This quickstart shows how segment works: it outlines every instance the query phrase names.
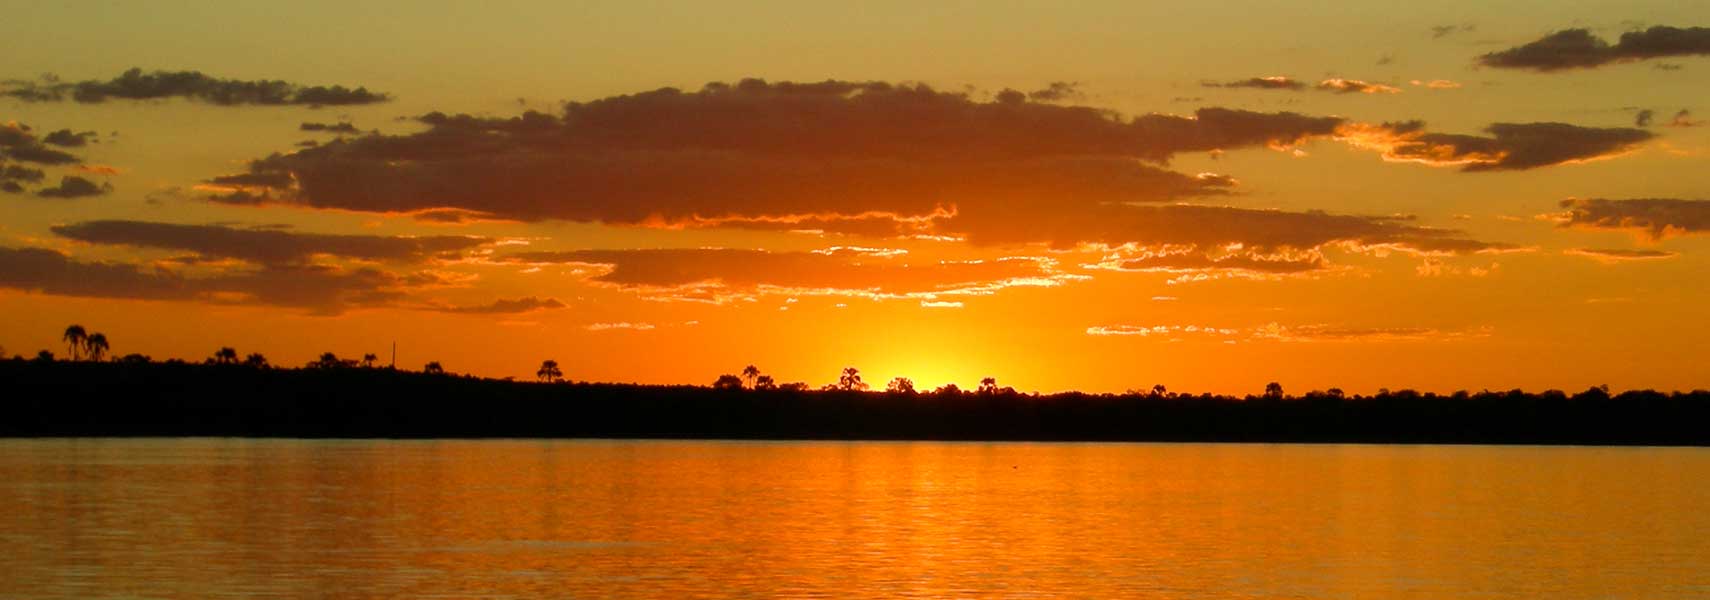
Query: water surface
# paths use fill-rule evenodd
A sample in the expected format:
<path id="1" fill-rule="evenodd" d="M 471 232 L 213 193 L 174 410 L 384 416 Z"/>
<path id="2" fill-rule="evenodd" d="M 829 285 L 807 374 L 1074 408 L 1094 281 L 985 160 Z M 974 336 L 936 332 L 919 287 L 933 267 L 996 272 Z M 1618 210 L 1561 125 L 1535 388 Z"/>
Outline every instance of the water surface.
<path id="1" fill-rule="evenodd" d="M 366 597 L 743 598 L 1172 598 L 1710 598 L 1710 449 L 1658 448 L 960 443 L 812 443 L 566 441 L 24 440 L 0 444 L 0 598 Z"/>

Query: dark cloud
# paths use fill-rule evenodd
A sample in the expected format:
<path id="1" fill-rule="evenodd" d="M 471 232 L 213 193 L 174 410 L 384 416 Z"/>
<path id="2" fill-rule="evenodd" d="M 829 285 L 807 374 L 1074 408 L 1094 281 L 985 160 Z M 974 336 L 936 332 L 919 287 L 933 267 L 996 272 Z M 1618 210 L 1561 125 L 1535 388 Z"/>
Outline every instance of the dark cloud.
<path id="1" fill-rule="evenodd" d="M 1463 33 L 1476 31 L 1476 25 L 1470 24 L 1452 25 L 1440 25 L 1431 27 L 1432 39 L 1440 39 L 1456 33 Z"/>
<path id="2" fill-rule="evenodd" d="M 43 143 L 64 147 L 82 147 L 87 145 L 90 140 L 98 139 L 98 135 L 95 131 L 73 132 L 69 129 L 62 129 L 50 133 L 42 138 Z"/>
<path id="3" fill-rule="evenodd" d="M 71 154 L 50 148 L 34 135 L 30 126 L 13 123 L 0 123 L 0 158 L 7 158 L 20 162 L 28 162 L 46 165 L 63 165 L 80 163 L 80 159 Z"/>
<path id="4" fill-rule="evenodd" d="M 1221 83 L 1213 82 L 1202 82 L 1203 87 L 1245 88 L 1288 90 L 1298 91 L 1306 89 L 1307 83 L 1283 76 L 1269 76 L 1267 77 L 1257 77 Z"/>
<path id="5" fill-rule="evenodd" d="M 1079 83 L 1071 82 L 1053 82 L 1045 88 L 1027 93 L 1027 98 L 1036 102 L 1061 102 L 1083 100 L 1087 97 L 1079 88 Z"/>
<path id="6" fill-rule="evenodd" d="M 0 86 L 0 97 L 12 97 L 28 102 L 57 102 L 69 99 L 81 103 L 99 103 L 114 99 L 143 100 L 180 97 L 226 106 L 247 105 L 298 105 L 319 106 L 372 104 L 390 100 L 386 94 L 371 92 L 361 87 L 352 89 L 341 86 L 306 86 L 278 80 L 261 80 L 247 81 L 212 77 L 196 71 L 156 71 L 145 73 L 139 68 L 133 68 L 110 80 L 90 80 L 78 82 L 62 82 L 55 78 L 45 78 L 41 81 L 10 82 Z"/>
<path id="7" fill-rule="evenodd" d="M 1677 257 L 1677 253 L 1668 251 L 1649 249 L 1614 249 L 1580 248 L 1567 250 L 1565 254 L 1587 258 L 1608 264 L 1627 262 L 1663 260 Z"/>
<path id="8" fill-rule="evenodd" d="M 229 177 L 212 180 L 234 188 L 218 199 L 234 203 L 271 203 L 396 213 L 455 208 L 516 220 L 558 219 L 626 224 L 671 224 L 710 219 L 885 214 L 919 217 L 953 205 L 967 211 L 1023 196 L 1045 196 L 1072 203 L 1147 202 L 1223 192 L 1218 182 L 1166 171 L 1143 163 L 1161 164 L 1177 153 L 1289 143 L 1333 133 L 1341 119 L 1209 108 L 1188 117 L 1156 114 L 1127 119 L 1106 111 L 1016 99 L 982 102 L 963 93 L 941 92 L 928 87 L 830 81 L 806 84 L 745 81 L 735 85 L 711 84 L 696 92 L 667 89 L 568 105 L 562 116 L 531 112 L 509 119 L 431 114 L 420 118 L 429 130 L 409 135 L 370 135 L 256 160 L 242 182 Z"/>
<path id="9" fill-rule="evenodd" d="M 1570 29 L 1554 32 L 1538 40 L 1513 48 L 1480 56 L 1478 60 L 1482 65 L 1499 68 L 1527 69 L 1542 72 L 1582 68 L 1592 68 L 1618 62 L 1628 62 L 1665 57 L 1704 55 L 1710 54 L 1710 28 L 1698 27 L 1680 28 L 1665 26 L 1654 26 L 1644 30 L 1624 32 L 1616 44 L 1611 45 L 1595 36 L 1587 29 Z"/>
<path id="10" fill-rule="evenodd" d="M 1690 235 L 1710 232 L 1710 200 L 1697 200 L 1656 198 L 1615 200 L 1603 199 L 1569 199 L 1561 202 L 1561 206 L 1567 210 L 1559 224 L 1564 227 L 1575 227 L 1634 230 L 1654 240 L 1679 235 Z"/>
<path id="11" fill-rule="evenodd" d="M 1654 111 L 1649 109 L 1643 109 L 1638 111 L 1635 116 L 1634 125 L 1636 127 L 1648 127 L 1651 125 L 1654 118 Z"/>
<path id="12" fill-rule="evenodd" d="M 201 258 L 231 258 L 267 265 L 292 265 L 306 263 L 318 255 L 405 264 L 423 262 L 439 257 L 455 258 L 463 252 L 490 243 L 486 238 L 459 236 L 400 237 L 298 233 L 273 229 L 243 229 L 217 225 L 191 225 L 119 220 L 103 220 L 51 227 L 54 233 L 66 238 L 91 243 L 195 252 Z"/>
<path id="13" fill-rule="evenodd" d="M 336 315 L 352 307 L 389 305 L 403 299 L 408 289 L 432 283 L 432 277 L 397 275 L 373 269 L 349 270 L 324 266 L 281 266 L 192 278 L 163 268 L 145 269 L 121 263 L 79 261 L 47 248 L 0 248 L 0 287 L 61 296 L 121 299 L 195 301 L 223 304 L 259 305 L 303 308 L 314 314 Z"/>
<path id="14" fill-rule="evenodd" d="M 112 191 L 112 185 L 107 183 L 98 184 L 89 179 L 78 176 L 67 175 L 62 177 L 60 183 L 54 187 L 45 188 L 35 191 L 38 197 L 70 199 L 97 196 L 106 194 Z"/>
<path id="15" fill-rule="evenodd" d="M 1214 271 L 1238 271 L 1265 274 L 1293 274 L 1314 271 L 1325 268 L 1326 264 L 1322 256 L 1314 254 L 1269 256 L 1235 255 L 1217 257 L 1198 252 L 1165 252 L 1117 261 L 1113 267 L 1121 270 L 1132 271 L 1178 273 Z"/>
<path id="16" fill-rule="evenodd" d="M 515 299 L 500 299 L 488 304 L 469 306 L 449 306 L 437 307 L 433 310 L 461 314 L 512 314 L 565 308 L 566 305 L 554 298 L 539 298 L 531 296 Z"/>
<path id="17" fill-rule="evenodd" d="M 20 183 L 10 180 L 0 180 L 0 191 L 13 194 L 22 194 L 25 190 Z"/>
<path id="18" fill-rule="evenodd" d="M 327 123 L 309 122 L 302 122 L 299 128 L 301 131 L 322 132 L 346 134 L 357 134 L 361 132 L 351 123 L 347 122 L 342 122 L 331 124 Z"/>
<path id="19" fill-rule="evenodd" d="M 1703 124 L 1703 121 L 1692 119 L 1690 111 L 1686 109 L 1680 109 L 1671 119 L 1668 125 L 1672 127 L 1694 127 Z"/>
<path id="20" fill-rule="evenodd" d="M 1389 160 L 1410 161 L 1441 166 L 1458 165 L 1465 171 L 1523 170 L 1608 157 L 1624 153 L 1655 136 L 1651 132 L 1629 128 L 1591 128 L 1562 123 L 1497 123 L 1485 128 L 1490 137 L 1426 132 L 1421 121 L 1375 125 L 1349 125 L 1342 128 L 1343 138 L 1357 146 L 1378 150 Z"/>
<path id="21" fill-rule="evenodd" d="M 44 170 L 28 168 L 18 165 L 5 165 L 0 171 L 0 181 L 11 182 L 19 182 L 35 184 L 40 182 L 45 178 L 45 174 Z"/>

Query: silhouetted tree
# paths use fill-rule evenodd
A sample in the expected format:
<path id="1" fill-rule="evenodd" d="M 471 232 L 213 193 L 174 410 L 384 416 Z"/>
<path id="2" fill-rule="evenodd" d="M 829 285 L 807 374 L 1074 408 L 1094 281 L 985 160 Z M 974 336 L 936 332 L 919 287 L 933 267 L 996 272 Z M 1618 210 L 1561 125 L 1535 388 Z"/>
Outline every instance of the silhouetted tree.
<path id="1" fill-rule="evenodd" d="M 778 387 L 774 379 L 771 375 L 759 375 L 756 379 L 754 385 L 755 389 L 760 390 L 776 390 Z"/>
<path id="2" fill-rule="evenodd" d="M 887 392 L 908 395 L 914 395 L 916 392 L 914 384 L 911 379 L 899 376 L 890 381 L 887 385 Z"/>
<path id="3" fill-rule="evenodd" d="M 316 360 L 310 362 L 307 366 L 308 368 L 329 369 L 337 369 L 352 366 L 353 363 L 340 359 L 333 352 L 325 352 Z"/>
<path id="4" fill-rule="evenodd" d="M 543 362 L 537 372 L 537 378 L 542 381 L 547 382 L 556 382 L 562 380 L 562 373 L 556 360 L 548 359 Z"/>
<path id="5" fill-rule="evenodd" d="M 744 368 L 741 373 L 742 378 L 748 380 L 751 386 L 755 380 L 759 377 L 760 373 L 759 369 L 755 366 L 751 364 Z"/>
<path id="6" fill-rule="evenodd" d="M 1344 391 L 1340 388 L 1332 387 L 1326 391 L 1327 396 L 1332 398 L 1339 399 L 1343 398 L 1345 395 Z"/>
<path id="7" fill-rule="evenodd" d="M 1266 398 L 1275 399 L 1281 399 L 1283 396 L 1283 389 L 1280 383 L 1276 382 L 1271 382 L 1266 385 L 1264 395 Z"/>
<path id="8" fill-rule="evenodd" d="M 426 364 L 423 369 L 423 374 L 436 375 L 443 375 L 445 372 L 441 364 L 437 360 Z"/>
<path id="9" fill-rule="evenodd" d="M 780 384 L 778 388 L 779 390 L 793 392 L 803 392 L 808 390 L 809 386 L 804 382 L 790 382 L 788 383 Z"/>
<path id="10" fill-rule="evenodd" d="M 377 359 L 376 355 L 372 353 L 364 353 L 361 364 L 365 368 L 372 368 Z"/>
<path id="11" fill-rule="evenodd" d="M 110 346 L 106 336 L 102 333 L 97 332 L 89 335 L 85 340 L 84 344 L 87 356 L 93 361 L 99 362 L 106 353 L 110 350 Z"/>
<path id="12" fill-rule="evenodd" d="M 744 385 L 742 379 L 735 375 L 727 374 L 722 374 L 713 384 L 713 388 L 720 390 L 742 390 Z"/>
<path id="13" fill-rule="evenodd" d="M 868 385 L 862 381 L 857 368 L 853 367 L 846 367 L 843 371 L 836 386 L 839 389 L 850 391 L 867 389 Z"/>
<path id="14" fill-rule="evenodd" d="M 126 355 L 119 359 L 119 362 L 126 364 L 147 364 L 153 361 L 151 357 L 137 353 L 132 353 Z"/>
<path id="15" fill-rule="evenodd" d="M 1167 392 L 1166 386 L 1162 384 L 1155 384 L 1151 390 L 1151 396 L 1156 398 L 1165 396 Z"/>
<path id="16" fill-rule="evenodd" d="M 239 363 L 239 355 L 235 348 L 229 347 L 222 347 L 214 353 L 210 362 L 223 365 L 233 365 Z M 323 358 L 331 354 L 327 353 Z M 336 356 L 334 360 L 336 363 Z"/>
<path id="17" fill-rule="evenodd" d="M 68 346 L 68 354 L 70 354 L 72 362 L 79 359 L 79 353 L 87 339 L 87 334 L 85 329 L 80 325 L 74 324 L 67 327 L 63 333 L 62 340 L 66 342 Z"/>
<path id="18" fill-rule="evenodd" d="M 52 363 L 55 359 L 54 354 L 50 351 L 44 349 L 38 352 L 34 360 L 38 363 Z"/>
<path id="19" fill-rule="evenodd" d="M 933 390 L 934 395 L 953 396 L 959 396 L 962 394 L 962 390 L 955 383 L 948 383 Z"/>
<path id="20" fill-rule="evenodd" d="M 997 387 L 995 377 L 985 377 L 980 380 L 976 393 L 983 395 L 991 395 L 997 393 Z"/>
<path id="21" fill-rule="evenodd" d="M 243 365 L 250 368 L 259 369 L 264 369 L 269 368 L 269 361 L 262 353 L 251 353 L 244 358 Z"/>

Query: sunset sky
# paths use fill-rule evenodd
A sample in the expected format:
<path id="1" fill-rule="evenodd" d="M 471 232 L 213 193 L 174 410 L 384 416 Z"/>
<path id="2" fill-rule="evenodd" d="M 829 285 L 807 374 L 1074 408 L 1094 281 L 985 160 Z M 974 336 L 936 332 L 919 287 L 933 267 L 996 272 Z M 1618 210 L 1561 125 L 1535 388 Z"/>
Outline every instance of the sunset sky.
<path id="1" fill-rule="evenodd" d="M 295 367 L 326 351 L 353 358 L 369 351 L 411 370 L 436 360 L 451 372 L 527 378 L 549 357 L 573 380 L 706 384 L 751 363 L 782 381 L 823 385 L 853 365 L 875 386 L 902 375 L 924 388 L 991 377 L 1023 391 L 1151 389 L 1255 394 L 1274 380 L 1290 391 L 1402 389 L 1701 388 L 1710 382 L 1710 104 L 1710 4 L 1692 1 L 1568 2 L 1312 4 L 1262 2 L 1176 3 L 868 2 L 812 9 L 797 3 L 146 3 L 0 2 L 0 343 L 7 355 L 66 350 L 58 335 L 71 322 L 108 335 L 115 353 L 202 360 L 223 345 Z"/>

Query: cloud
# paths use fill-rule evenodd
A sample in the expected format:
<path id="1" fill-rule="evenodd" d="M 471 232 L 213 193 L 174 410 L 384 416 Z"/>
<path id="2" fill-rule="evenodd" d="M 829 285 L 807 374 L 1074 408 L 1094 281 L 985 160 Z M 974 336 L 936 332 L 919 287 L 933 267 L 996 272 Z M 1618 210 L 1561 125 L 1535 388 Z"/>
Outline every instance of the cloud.
<path id="1" fill-rule="evenodd" d="M 1464 33 L 1476 31 L 1476 25 L 1470 24 L 1452 25 L 1440 25 L 1431 27 L 1432 39 L 1440 39 L 1456 33 Z"/>
<path id="2" fill-rule="evenodd" d="M 603 322 L 587 324 L 584 328 L 589 331 L 631 330 L 638 331 L 646 331 L 656 329 L 656 326 L 650 323 L 640 322 Z"/>
<path id="3" fill-rule="evenodd" d="M 1265 76 L 1225 82 L 1202 82 L 1203 87 L 1234 88 L 1247 88 L 1271 90 L 1302 91 L 1308 89 L 1308 83 L 1283 76 Z M 1401 92 L 1397 87 L 1357 80 L 1338 78 L 1329 78 L 1311 86 L 1312 89 L 1338 93 L 1392 94 Z"/>
<path id="4" fill-rule="evenodd" d="M 1703 121 L 1692 119 L 1690 111 L 1686 109 L 1680 109 L 1671 119 L 1668 125 L 1672 127 L 1695 127 L 1703 124 Z"/>
<path id="5" fill-rule="evenodd" d="M 73 164 L 81 162 L 79 158 L 69 153 L 51 148 L 33 134 L 31 127 L 15 122 L 0 123 L 0 157 L 19 162 L 26 162 L 52 166 Z"/>
<path id="6" fill-rule="evenodd" d="M 1427 88 L 1436 90 L 1457 89 L 1462 88 L 1464 84 L 1450 80 L 1438 79 L 1426 81 L 1414 79 L 1409 81 L 1410 85 L 1417 86 L 1422 86 Z"/>
<path id="7" fill-rule="evenodd" d="M 1088 327 L 1085 334 L 1095 336 L 1127 336 L 1165 339 L 1169 341 L 1183 341 L 1197 338 L 1231 343 L 1246 342 L 1321 343 L 1326 342 L 1356 343 L 1447 341 L 1487 336 L 1488 330 L 1460 331 L 1447 331 L 1430 328 L 1389 328 L 1355 327 L 1321 324 L 1287 325 L 1272 322 L 1254 327 L 1219 327 L 1199 325 L 1113 325 Z"/>
<path id="8" fill-rule="evenodd" d="M 245 229 L 216 225 L 191 225 L 121 220 L 99 220 L 51 227 L 52 231 L 59 236 L 88 243 L 187 251 L 206 259 L 229 258 L 267 265 L 300 265 L 319 255 L 403 264 L 424 262 L 438 257 L 455 258 L 463 252 L 490 243 L 487 238 L 464 236 L 395 237 L 382 236 L 298 233 L 271 229 Z"/>
<path id="9" fill-rule="evenodd" d="M 1054 82 L 1045 88 L 1027 93 L 1027 98 L 1036 102 L 1060 102 L 1084 100 L 1087 96 L 1079 90 L 1079 83 L 1071 82 Z"/>
<path id="10" fill-rule="evenodd" d="M 74 133 L 69 129 L 61 129 L 47 134 L 42 139 L 43 143 L 64 147 L 82 147 L 87 145 L 90 140 L 98 139 L 98 134 L 93 131 L 87 131 Z"/>
<path id="11" fill-rule="evenodd" d="M 1460 166 L 1462 171 L 1471 172 L 1506 170 L 1521 170 L 1607 158 L 1626 153 L 1654 137 L 1652 133 L 1639 129 L 1625 128 L 1596 128 L 1549 122 L 1529 123 L 1495 123 L 1485 129 L 1490 137 L 1426 132 L 1421 121 L 1396 123 L 1343 125 L 1340 134 L 1342 139 L 1356 146 L 1381 151 L 1386 160 L 1416 162 L 1436 166 Z"/>
<path id="12" fill-rule="evenodd" d="M 111 183 L 97 184 L 93 181 L 83 177 L 67 175 L 62 177 L 58 186 L 37 190 L 36 195 L 40 197 L 70 199 L 103 195 L 112 191 Z"/>
<path id="13" fill-rule="evenodd" d="M 488 304 L 469 306 L 444 306 L 434 308 L 440 311 L 461 314 L 480 314 L 484 315 L 499 314 L 513 314 L 565 308 L 566 305 L 554 298 L 540 298 L 531 296 L 514 299 L 500 299 Z"/>
<path id="14" fill-rule="evenodd" d="M 1579 68 L 1592 68 L 1615 63 L 1639 61 L 1656 58 L 1704 55 L 1710 54 L 1710 28 L 1698 27 L 1680 28 L 1665 26 L 1653 26 L 1648 29 L 1623 33 L 1617 43 L 1612 45 L 1596 37 L 1587 29 L 1569 29 L 1555 32 L 1535 41 L 1516 47 L 1479 56 L 1478 62 L 1485 66 L 1550 72 Z"/>
<path id="15" fill-rule="evenodd" d="M 770 294 L 793 296 L 822 295 L 861 296 L 875 299 L 908 298 L 934 300 L 940 295 L 984 295 L 1012 286 L 1055 286 L 1076 278 L 1056 271 L 1052 260 L 1026 257 L 965 261 L 911 261 L 903 254 L 840 252 L 773 252 L 743 249 L 696 248 L 692 249 L 642 249 L 527 252 L 502 256 L 501 261 L 527 265 L 566 264 L 590 267 L 597 271 L 588 281 L 638 292 L 655 299 L 707 301 L 720 303 Z"/>
<path id="16" fill-rule="evenodd" d="M 1256 77 L 1222 83 L 1210 82 L 1201 83 L 1206 87 L 1245 88 L 1284 90 L 1300 91 L 1306 89 L 1306 83 L 1284 76 L 1269 76 L 1265 77 Z"/>
<path id="17" fill-rule="evenodd" d="M 1592 259 L 1607 264 L 1641 261 L 1653 261 L 1673 258 L 1679 255 L 1675 252 L 1650 249 L 1614 249 L 1578 248 L 1565 250 L 1564 254 Z"/>
<path id="18" fill-rule="evenodd" d="M 352 89 L 341 86 L 308 86 L 277 80 L 257 80 L 249 81 L 217 78 L 195 71 L 156 71 L 145 73 L 139 68 L 133 68 L 112 79 L 63 82 L 52 76 L 41 81 L 12 81 L 0 86 L 0 97 L 10 97 L 29 102 L 59 102 L 69 99 L 81 103 L 101 103 L 112 99 L 145 100 L 180 97 L 226 106 L 249 105 L 287 105 L 332 106 L 372 104 L 390 100 L 386 94 L 371 92 L 362 87 Z"/>
<path id="19" fill-rule="evenodd" d="M 1222 184 L 1157 168 L 1176 153 L 1287 144 L 1332 134 L 1341 118 L 1203 108 L 1190 117 L 1155 114 L 1126 118 L 1107 111 L 1010 98 L 987 102 L 921 85 L 843 82 L 797 83 L 747 80 L 733 85 L 713 83 L 691 93 L 671 88 L 568 105 L 559 116 L 532 112 L 511 119 L 432 114 L 419 118 L 428 130 L 408 135 L 374 135 L 342 140 L 253 161 L 242 183 L 225 176 L 211 181 L 230 186 L 217 200 L 245 204 L 278 204 L 392 213 L 454 208 L 525 222 L 549 219 L 634 225 L 677 226 L 717 220 L 840 218 L 878 214 L 915 218 L 952 207 L 966 212 L 1044 198 L 1070 203 L 1153 202 L 1224 192 Z"/>
<path id="20" fill-rule="evenodd" d="M 1710 200 L 1649 198 L 1620 200 L 1598 199 L 1564 199 L 1559 205 L 1567 211 L 1558 217 L 1560 227 L 1633 230 L 1653 241 L 1679 235 L 1690 235 L 1710 232 Z"/>
<path id="21" fill-rule="evenodd" d="M 1654 118 L 1654 111 L 1649 109 L 1642 109 L 1635 114 L 1634 127 L 1648 127 L 1651 125 Z"/>
<path id="22" fill-rule="evenodd" d="M 1391 86 L 1352 79 L 1332 78 L 1321 81 L 1316 85 L 1315 89 L 1343 94 L 1355 93 L 1372 94 L 1393 94 L 1400 93 L 1401 89 Z"/>
<path id="23" fill-rule="evenodd" d="M 119 299 L 197 301 L 219 304 L 261 305 L 302 308 L 313 314 L 336 315 L 351 307 L 388 305 L 402 298 L 407 289 L 428 283 L 426 276 L 401 276 L 373 269 L 350 270 L 324 266 L 286 266 L 228 273 L 205 277 L 190 277 L 157 267 L 150 271 L 124 263 L 77 261 L 49 248 L 0 248 L 0 287 L 61 296 Z"/>
<path id="24" fill-rule="evenodd" d="M 361 132 L 352 123 L 346 122 L 332 123 L 304 122 L 299 125 L 299 130 L 303 131 L 336 133 L 343 134 L 357 134 Z"/>

